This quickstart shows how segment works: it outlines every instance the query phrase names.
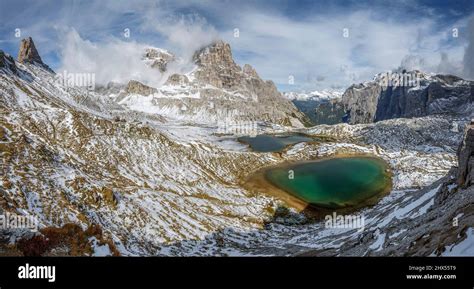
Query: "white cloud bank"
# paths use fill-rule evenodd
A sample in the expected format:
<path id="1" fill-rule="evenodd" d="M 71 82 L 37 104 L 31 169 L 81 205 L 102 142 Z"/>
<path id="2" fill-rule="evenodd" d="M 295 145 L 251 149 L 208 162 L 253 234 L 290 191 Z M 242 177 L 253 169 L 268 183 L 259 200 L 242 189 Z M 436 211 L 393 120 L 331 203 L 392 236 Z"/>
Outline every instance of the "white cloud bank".
<path id="1" fill-rule="evenodd" d="M 417 68 L 428 72 L 462 74 L 465 37 L 461 37 L 457 40 L 451 40 L 451 27 L 440 28 L 435 18 L 421 18 L 399 21 L 388 18 L 383 18 L 370 9 L 366 11 L 346 11 L 337 15 L 319 15 L 313 19 L 297 20 L 279 15 L 270 15 L 263 13 L 243 13 L 234 24 L 240 31 L 240 38 L 231 37 L 232 30 L 225 33 L 235 51 L 249 51 L 244 61 L 253 64 L 260 74 L 281 84 L 287 83 L 290 75 L 294 76 L 295 82 L 294 88 L 310 89 L 332 87 L 346 87 L 352 83 L 370 80 L 374 74 L 404 66 L 408 68 Z M 472 57 L 468 57 L 468 61 L 464 60 L 464 66 L 472 64 Z M 346 27 L 349 34 L 347 38 L 343 37 L 343 32 Z M 472 32 L 469 39 L 474 43 Z M 458 25 L 465 25 L 464 20 Z"/>
<path id="2" fill-rule="evenodd" d="M 143 57 L 147 48 L 156 47 L 156 43 L 148 44 L 136 42 L 133 38 L 129 41 L 123 38 L 107 37 L 98 42 L 92 42 L 82 38 L 74 28 L 57 30 L 62 35 L 58 38 L 61 40 L 60 46 L 61 64 L 58 72 L 66 71 L 70 73 L 94 73 L 97 84 L 104 85 L 110 82 L 126 83 L 130 80 L 137 80 L 153 87 L 160 87 L 172 73 L 182 73 L 190 71 L 193 67 L 192 58 L 195 51 L 211 43 L 219 38 L 217 30 L 207 23 L 205 19 L 196 14 L 184 15 L 173 15 L 170 10 L 156 8 L 142 11 L 143 22 L 140 26 L 135 28 L 139 31 L 150 31 L 163 37 L 167 46 L 158 48 L 171 48 L 171 52 L 177 57 L 177 61 L 170 63 L 166 72 L 162 74 L 158 69 L 152 68 L 143 61 Z M 132 34 L 138 32 L 134 30 Z"/>
<path id="3" fill-rule="evenodd" d="M 466 49 L 464 57 L 464 75 L 470 79 L 474 79 L 474 16 L 470 19 L 468 27 L 468 37 L 469 43 Z"/>
<path id="4" fill-rule="evenodd" d="M 94 73 L 97 83 L 104 85 L 110 82 L 126 83 L 132 79 L 140 80 L 151 85 L 157 85 L 161 80 L 161 75 L 159 71 L 146 65 L 142 58 L 148 45 L 132 42 L 127 42 L 116 39 L 113 39 L 105 43 L 95 43 L 82 39 L 76 31 L 73 29 L 65 33 L 60 47 L 61 51 L 62 63 L 58 72 L 66 71 L 69 73 Z"/>
<path id="5" fill-rule="evenodd" d="M 138 32 L 154 33 L 160 36 L 162 46 L 152 42 L 154 38 L 145 38 L 153 45 L 168 49 L 189 61 L 195 51 L 221 37 L 231 44 L 235 58 L 239 64 L 250 63 L 263 78 L 272 80 L 287 90 L 338 88 L 345 88 L 353 83 L 370 80 L 374 74 L 402 67 L 409 69 L 416 68 L 429 72 L 449 73 L 473 77 L 474 38 L 472 24 L 468 34 L 452 40 L 451 27 L 440 27 L 440 21 L 436 16 L 401 19 L 393 17 L 381 17 L 380 11 L 375 11 L 369 8 L 362 10 L 347 10 L 336 13 L 319 13 L 312 18 L 296 19 L 273 10 L 251 9 L 238 9 L 234 4 L 228 7 L 205 1 L 194 4 L 221 20 L 222 26 L 213 26 L 201 15 L 196 12 L 184 14 L 177 11 L 187 5 L 170 6 L 160 3 L 135 11 L 139 17 Z M 70 31 L 61 44 L 62 70 L 96 73 L 97 82 L 105 84 L 109 81 L 124 82 L 132 78 L 156 86 L 164 80 L 159 72 L 146 66 L 141 59 L 144 50 L 148 45 L 136 42 L 109 38 L 93 43 L 83 39 L 74 31 Z M 467 19 L 462 19 L 456 25 L 461 30 L 467 26 Z M 290 75 L 294 77 L 295 85 L 288 85 Z M 239 38 L 233 37 L 235 28 L 239 29 Z M 349 37 L 344 37 L 343 31 L 348 28 Z"/>

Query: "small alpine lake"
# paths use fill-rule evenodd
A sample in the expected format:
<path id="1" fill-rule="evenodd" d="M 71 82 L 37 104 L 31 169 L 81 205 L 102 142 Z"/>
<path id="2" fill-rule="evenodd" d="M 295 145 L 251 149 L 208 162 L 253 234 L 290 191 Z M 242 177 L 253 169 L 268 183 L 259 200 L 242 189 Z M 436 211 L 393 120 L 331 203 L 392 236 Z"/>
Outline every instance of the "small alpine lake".
<path id="1" fill-rule="evenodd" d="M 278 152 L 284 150 L 288 146 L 303 142 L 322 141 L 324 138 L 310 136 L 300 133 L 292 133 L 290 134 L 263 134 L 255 136 L 256 137 L 246 136 L 240 137 L 237 139 L 239 142 L 247 144 L 253 151 L 260 152 Z"/>
<path id="2" fill-rule="evenodd" d="M 391 175 L 388 165 L 380 158 L 365 156 L 339 156 L 317 160 L 296 162 L 263 169 L 250 178 L 250 186 L 261 191 L 274 192 L 288 202 L 295 198 L 299 200 L 299 203 L 322 209 L 338 209 L 359 207 L 372 204 L 391 188 Z"/>

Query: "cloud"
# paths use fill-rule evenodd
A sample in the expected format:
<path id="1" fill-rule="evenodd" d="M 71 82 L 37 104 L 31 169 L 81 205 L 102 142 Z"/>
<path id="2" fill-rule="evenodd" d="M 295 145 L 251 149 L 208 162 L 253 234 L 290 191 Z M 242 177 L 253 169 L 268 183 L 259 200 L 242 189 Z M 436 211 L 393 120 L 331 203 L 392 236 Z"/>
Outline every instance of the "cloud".
<path id="1" fill-rule="evenodd" d="M 195 51 L 210 44 L 219 38 L 217 30 L 211 25 L 207 23 L 206 19 L 197 14 L 183 14 L 173 15 L 168 11 L 167 16 L 163 18 L 163 10 L 158 9 L 148 11 L 145 16 L 146 21 L 141 28 L 157 32 L 165 37 L 168 42 L 168 45 L 175 49 L 180 56 L 187 61 L 190 61 Z"/>
<path id="2" fill-rule="evenodd" d="M 470 79 L 474 79 L 474 16 L 472 16 L 469 21 L 467 33 L 468 37 L 467 36 L 468 40 L 469 43 L 465 51 L 463 62 L 464 66 L 464 73 L 465 77 Z"/>
<path id="3" fill-rule="evenodd" d="M 285 89 L 319 89 L 329 87 L 346 87 L 352 83 L 370 80 L 375 73 L 396 69 L 403 60 L 407 66 L 410 55 L 416 55 L 420 63 L 416 64 L 428 72 L 435 72 L 438 68 L 459 70 L 459 65 L 463 55 L 463 43 L 450 44 L 450 26 L 441 27 L 436 18 L 395 19 L 390 17 L 380 17 L 381 12 L 368 8 L 364 10 L 355 10 L 336 13 L 320 14 L 313 18 L 297 19 L 282 15 L 257 12 L 234 15 L 238 20 L 233 23 L 240 31 L 240 38 L 232 38 L 230 30 L 223 34 L 231 43 L 235 51 L 249 51 L 253 53 L 246 53 L 240 60 L 251 63 L 264 78 L 269 78 L 280 84 L 288 84 L 288 75 L 294 75 L 295 85 L 286 85 Z M 344 39 L 343 34 L 344 27 L 348 29 L 349 36 Z M 453 65 L 447 65 L 448 56 Z"/>
<path id="4" fill-rule="evenodd" d="M 334 87 L 344 88 L 353 83 L 369 80 L 375 74 L 409 64 L 408 59 L 415 57 L 421 62 L 417 64 L 424 71 L 460 74 L 464 67 L 464 73 L 472 76 L 473 54 L 472 27 L 469 37 L 462 36 L 454 41 L 450 35 L 452 27 L 458 27 L 463 32 L 467 22 L 462 5 L 450 4 L 460 16 L 451 13 L 443 7 L 432 9 L 412 1 L 379 4 L 369 1 L 336 1 L 320 2 L 254 1 L 222 1 L 191 0 L 187 1 L 140 1 L 136 2 L 120 1 L 43 2 L 7 2 L 7 10 L 19 17 L 6 17 L 4 24 L 5 30 L 20 26 L 34 38 L 41 53 L 56 51 L 60 56 L 60 68 L 96 71 L 98 80 L 121 80 L 139 76 L 144 82 L 153 83 L 163 81 L 156 73 L 142 67 L 141 58 L 142 49 L 149 44 L 168 49 L 189 61 L 194 51 L 210 43 L 218 38 L 222 38 L 231 44 L 234 57 L 239 64 L 250 63 L 263 78 L 273 80 L 281 88 L 289 90 L 307 90 Z M 120 38 L 124 28 L 131 28 L 132 41 Z M 59 36 L 53 34 L 71 26 L 77 35 L 73 37 L 60 31 Z M 288 85 L 289 76 L 294 76 L 295 85 Z M 349 37 L 343 38 L 343 28 L 348 28 Z M 235 28 L 239 29 L 239 38 L 233 37 Z M 20 24 L 17 19 L 24 19 Z"/>
<path id="5" fill-rule="evenodd" d="M 140 81 L 150 85 L 157 86 L 163 81 L 161 73 L 156 69 L 149 67 L 142 59 L 148 45 L 134 42 L 128 42 L 117 39 L 111 39 L 107 42 L 95 43 L 82 39 L 75 29 L 71 29 L 62 37 L 61 50 L 61 65 L 58 73 L 65 71 L 69 73 L 94 73 L 97 83 L 104 85 L 111 81 L 113 82 L 126 83 L 132 79 Z"/>

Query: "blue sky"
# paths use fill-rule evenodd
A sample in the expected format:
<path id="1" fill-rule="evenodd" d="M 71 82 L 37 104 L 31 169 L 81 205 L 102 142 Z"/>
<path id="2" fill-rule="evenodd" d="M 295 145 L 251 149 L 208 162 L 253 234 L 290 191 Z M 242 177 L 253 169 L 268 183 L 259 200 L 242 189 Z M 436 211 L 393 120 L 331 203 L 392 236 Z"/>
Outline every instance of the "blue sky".
<path id="1" fill-rule="evenodd" d="M 395 69 L 401 65 L 436 72 L 462 75 L 466 48 L 470 41 L 474 46 L 473 31 L 468 29 L 468 23 L 474 12 L 474 0 L 438 1 L 315 1 L 302 0 L 218 1 L 191 0 L 185 1 L 34 1 L 1 0 L 0 5 L 0 49 L 16 56 L 20 38 L 15 38 L 15 28 L 21 29 L 22 37 L 32 36 L 45 62 L 55 69 L 74 69 L 75 65 L 87 70 L 86 63 L 101 61 L 92 66 L 105 82 L 107 78 L 120 79 L 126 76 L 127 65 L 113 66 L 121 59 L 131 57 L 121 53 L 149 45 L 168 49 L 185 58 L 190 56 L 194 50 L 219 38 L 231 43 L 235 60 L 241 65 L 248 63 L 255 67 L 262 78 L 273 80 L 281 90 L 309 90 L 331 88 L 344 88 L 352 83 L 368 80 L 376 73 Z M 128 72 L 138 76 L 140 68 L 132 63 Z M 130 38 L 123 37 L 123 31 L 130 28 Z M 459 37 L 453 37 L 453 28 L 459 29 Z M 348 37 L 342 36 L 345 28 L 349 33 Z M 235 37 L 234 30 L 239 29 L 239 37 Z M 106 63 L 110 69 L 101 69 Z"/>

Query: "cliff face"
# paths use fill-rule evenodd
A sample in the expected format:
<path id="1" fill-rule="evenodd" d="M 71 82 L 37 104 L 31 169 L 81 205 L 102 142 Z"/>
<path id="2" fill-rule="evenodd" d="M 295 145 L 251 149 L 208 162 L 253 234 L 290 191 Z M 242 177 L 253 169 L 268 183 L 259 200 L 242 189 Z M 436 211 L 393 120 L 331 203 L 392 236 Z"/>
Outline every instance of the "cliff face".
<path id="1" fill-rule="evenodd" d="M 380 97 L 382 90 L 381 86 L 380 86 L 375 83 L 370 83 L 367 85 L 354 85 L 348 88 L 342 97 L 342 101 L 344 108 L 348 113 L 350 118 L 348 122 L 352 124 L 363 123 L 370 123 L 374 122 L 377 111 L 379 97 Z"/>
<path id="2" fill-rule="evenodd" d="M 200 67 L 199 71 L 197 71 L 196 76 L 199 81 L 203 83 L 208 83 L 219 88 L 231 88 L 239 85 L 243 77 L 241 68 L 233 61 L 230 45 L 221 41 L 218 41 L 212 45 L 204 48 L 194 54 L 194 60 Z"/>
<path id="3" fill-rule="evenodd" d="M 373 81 L 349 87 L 343 95 L 342 100 L 344 107 L 349 115 L 349 123 L 353 124 L 362 123 L 370 123 L 383 120 L 402 117 L 407 118 L 424 116 L 434 114 L 452 113 L 456 114 L 461 112 L 464 107 L 467 103 L 471 103 L 474 99 L 474 82 L 467 81 L 457 77 L 449 75 L 427 75 L 420 72 L 413 72 L 411 75 L 416 74 L 419 80 L 419 86 L 393 85 L 389 86 L 385 85 L 380 77 L 376 77 Z"/>
<path id="4" fill-rule="evenodd" d="M 158 49 L 154 48 L 150 48 L 148 49 L 147 49 L 144 56 L 144 60 L 149 63 L 150 66 L 159 70 L 163 73 L 163 72 L 167 71 L 167 68 L 168 64 L 176 59 L 174 55 L 165 50 Z"/>
<path id="5" fill-rule="evenodd" d="M 473 119 L 466 129 L 464 139 L 461 143 L 458 150 L 458 164 L 457 181 L 458 185 L 463 187 L 467 187 L 474 184 L 474 121 Z"/>

